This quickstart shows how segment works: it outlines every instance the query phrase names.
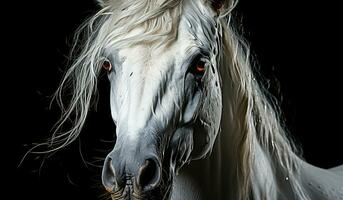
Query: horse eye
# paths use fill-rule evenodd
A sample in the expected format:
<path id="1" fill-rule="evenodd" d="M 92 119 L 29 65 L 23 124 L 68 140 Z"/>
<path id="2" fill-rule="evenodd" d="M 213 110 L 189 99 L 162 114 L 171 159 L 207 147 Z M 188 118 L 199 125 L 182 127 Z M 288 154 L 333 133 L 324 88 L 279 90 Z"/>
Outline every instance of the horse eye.
<path id="1" fill-rule="evenodd" d="M 197 59 L 192 66 L 191 71 L 191 72 L 195 77 L 198 80 L 200 80 L 204 75 L 206 71 L 206 62 L 202 59 Z"/>
<path id="2" fill-rule="evenodd" d="M 102 66 L 106 71 L 110 71 L 112 68 L 112 63 L 111 65 L 110 61 L 106 60 L 104 62 L 103 60 Z"/>

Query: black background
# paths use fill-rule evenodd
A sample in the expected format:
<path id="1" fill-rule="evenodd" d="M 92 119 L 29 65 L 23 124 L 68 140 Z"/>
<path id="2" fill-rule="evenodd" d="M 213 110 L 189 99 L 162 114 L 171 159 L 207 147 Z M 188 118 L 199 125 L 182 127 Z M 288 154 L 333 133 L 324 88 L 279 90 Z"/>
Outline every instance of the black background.
<path id="1" fill-rule="evenodd" d="M 95 157 L 104 157 L 111 147 L 109 143 L 99 141 L 100 139 L 113 140 L 113 132 L 114 128 L 109 116 L 108 93 L 108 85 L 103 77 L 100 81 L 100 97 L 98 111 L 91 112 L 81 138 L 81 143 L 78 142 L 46 159 L 45 163 L 40 167 L 42 160 L 30 155 L 24 163 L 18 168 L 20 160 L 32 143 L 41 142 L 51 134 L 51 129 L 58 116 L 58 110 L 55 105 L 49 110 L 49 101 L 61 78 L 67 61 L 66 57 L 73 33 L 84 19 L 94 13 L 97 8 L 92 0 L 60 0 L 56 1 L 14 2 L 12 5 L 4 6 L 2 10 L 9 11 L 4 17 L 4 32 L 9 36 L 3 38 L 3 43 L 10 42 L 5 54 L 6 65 L 2 80 L 10 79 L 4 83 L 3 98 L 5 102 L 3 110 L 7 110 L 3 134 L 10 136 L 9 140 L 3 140 L 5 158 L 2 165 L 11 169 L 2 171 L 4 177 L 11 177 L 5 184 L 8 189 L 9 199 L 100 199 L 103 191 L 100 182 L 101 167 L 96 167 L 84 164 L 78 150 L 81 144 L 84 159 L 90 162 L 95 160 Z M 343 163 L 341 132 L 342 107 L 341 98 L 342 87 L 341 80 L 341 39 L 338 33 L 339 17 L 334 10 L 334 5 L 316 3 L 315 1 L 301 2 L 270 0 L 241 0 L 235 12 L 243 27 L 244 36 L 249 42 L 262 73 L 270 82 L 272 93 L 282 100 L 281 104 L 289 130 L 303 149 L 305 160 L 317 166 L 327 168 Z M 101 166 L 101 161 L 94 163 Z"/>

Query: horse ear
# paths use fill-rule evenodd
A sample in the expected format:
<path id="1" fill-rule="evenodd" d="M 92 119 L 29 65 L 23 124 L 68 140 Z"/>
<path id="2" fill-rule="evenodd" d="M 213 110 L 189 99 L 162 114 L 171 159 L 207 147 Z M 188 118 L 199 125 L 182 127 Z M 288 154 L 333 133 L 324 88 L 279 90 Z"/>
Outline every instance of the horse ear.
<path id="1" fill-rule="evenodd" d="M 225 13 L 230 10 L 232 10 L 235 5 L 237 2 L 237 0 L 210 0 L 208 1 L 210 5 L 213 10 L 219 13 L 223 13 L 223 12 Z"/>

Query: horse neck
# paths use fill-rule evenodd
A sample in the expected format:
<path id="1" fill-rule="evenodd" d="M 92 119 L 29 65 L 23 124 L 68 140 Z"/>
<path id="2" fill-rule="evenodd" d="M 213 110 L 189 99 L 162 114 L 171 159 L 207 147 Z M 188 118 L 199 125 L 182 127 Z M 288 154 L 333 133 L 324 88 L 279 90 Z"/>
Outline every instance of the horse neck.
<path id="1" fill-rule="evenodd" d="M 244 177 L 239 177 L 237 171 L 237 160 L 235 156 L 238 150 L 234 149 L 236 145 L 233 144 L 232 135 L 237 133 L 230 129 L 230 123 L 225 123 L 226 117 L 224 113 L 221 129 L 211 153 L 208 157 L 200 160 L 193 161 L 183 169 L 178 177 L 178 182 L 174 184 L 178 187 L 178 191 L 182 190 L 184 194 L 197 194 L 196 197 L 192 196 L 186 198 L 189 199 L 241 199 L 242 195 L 237 187 L 238 183 Z M 301 192 L 302 185 L 299 181 L 300 177 L 295 173 L 291 173 L 281 165 L 279 160 L 271 155 L 271 152 L 263 148 L 256 137 L 253 137 L 251 141 L 252 148 L 250 153 L 252 154 L 250 165 L 238 166 L 250 169 L 249 177 L 246 177 L 250 188 L 250 192 L 249 196 L 256 200 L 263 199 L 296 199 L 297 193 Z M 294 162 L 302 162 L 293 152 L 284 152 L 291 155 Z M 180 194 L 180 196 L 185 196 Z"/>

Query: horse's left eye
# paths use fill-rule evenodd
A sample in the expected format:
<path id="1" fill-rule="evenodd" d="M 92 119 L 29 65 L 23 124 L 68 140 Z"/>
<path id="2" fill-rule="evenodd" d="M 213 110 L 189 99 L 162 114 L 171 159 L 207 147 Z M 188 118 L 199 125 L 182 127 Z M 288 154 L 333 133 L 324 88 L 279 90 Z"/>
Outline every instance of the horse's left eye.
<path id="1" fill-rule="evenodd" d="M 201 59 L 197 59 L 193 64 L 191 69 L 191 73 L 193 73 L 193 74 L 197 80 L 200 80 L 204 75 L 206 71 L 206 62 L 205 60 L 200 58 Z"/>

